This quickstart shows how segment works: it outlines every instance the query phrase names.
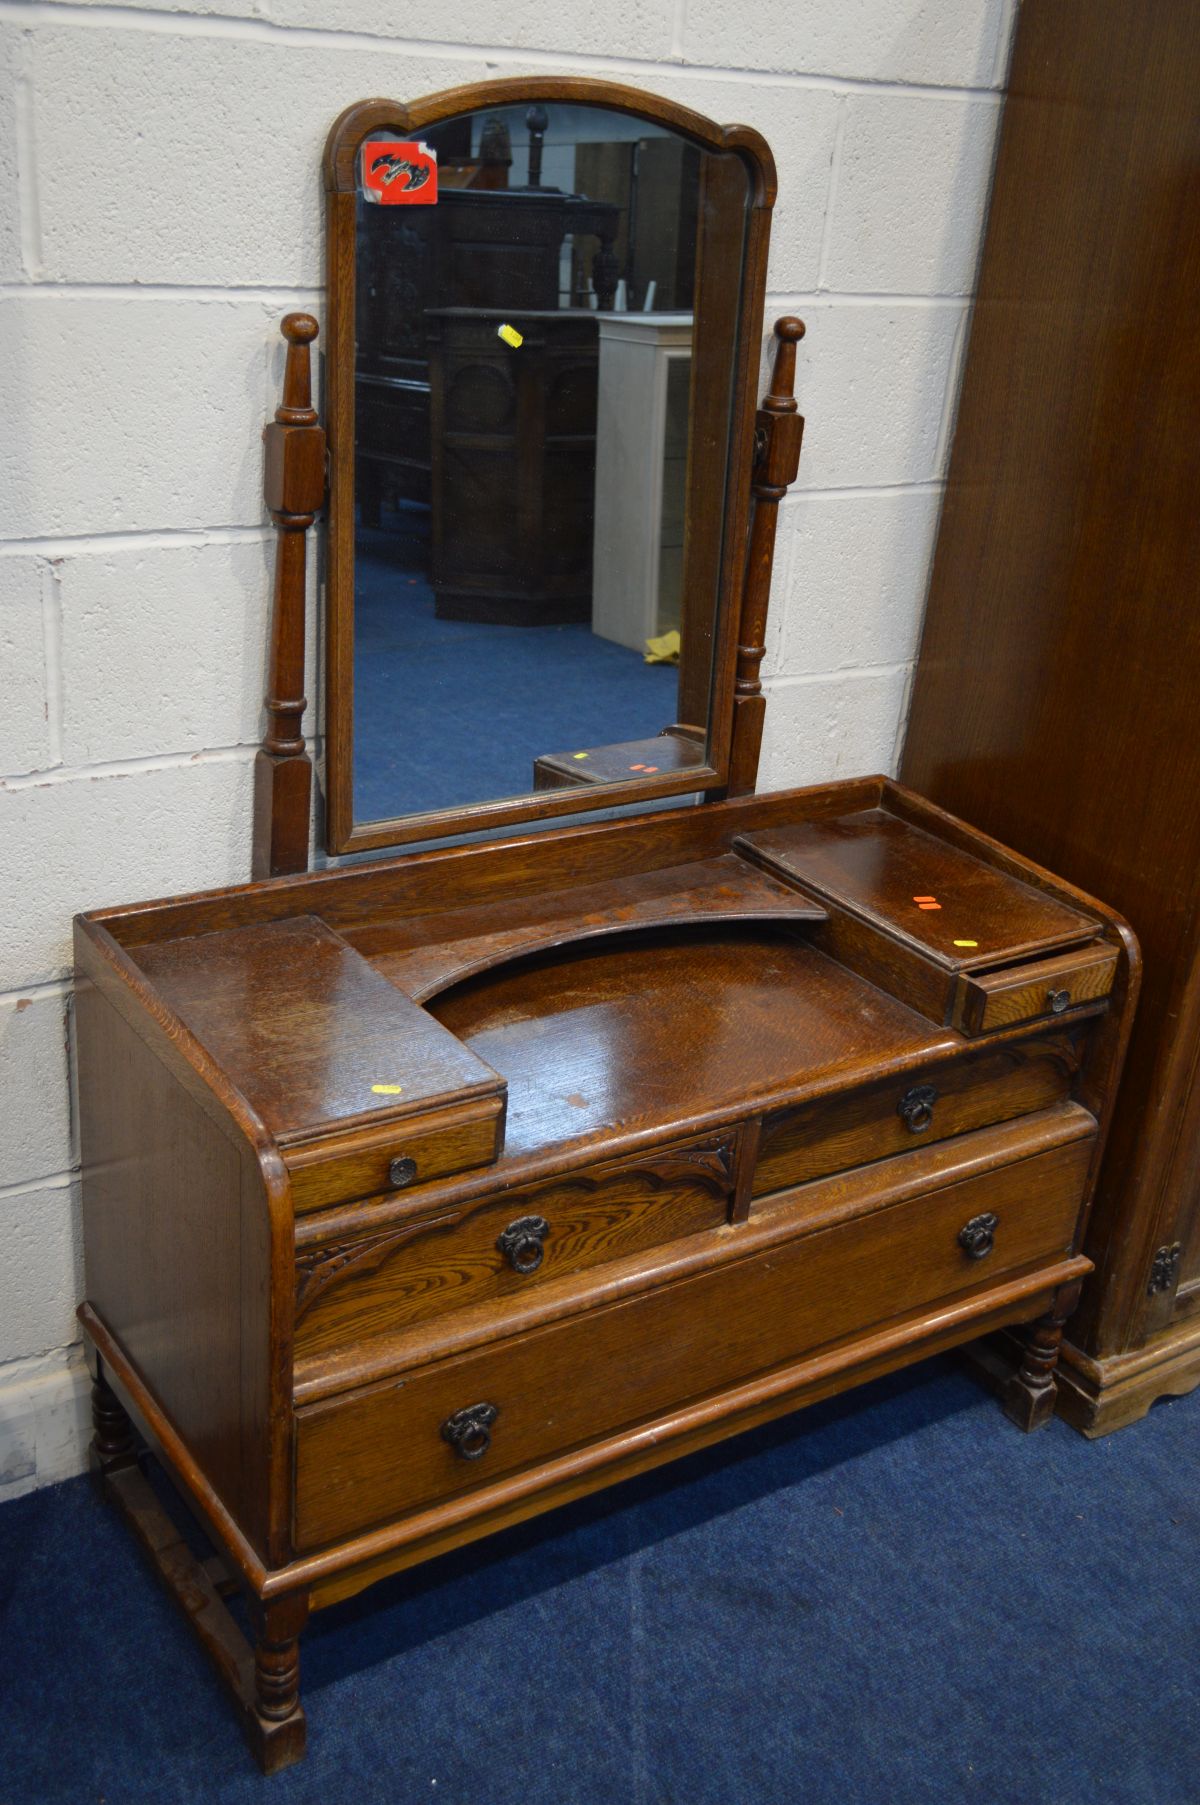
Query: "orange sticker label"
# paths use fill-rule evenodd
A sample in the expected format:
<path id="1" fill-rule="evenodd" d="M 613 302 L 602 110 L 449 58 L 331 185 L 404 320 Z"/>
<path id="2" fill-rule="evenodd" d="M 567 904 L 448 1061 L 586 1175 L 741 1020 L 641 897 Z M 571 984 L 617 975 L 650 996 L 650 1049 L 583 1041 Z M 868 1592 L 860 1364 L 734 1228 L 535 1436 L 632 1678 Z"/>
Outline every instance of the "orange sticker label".
<path id="1" fill-rule="evenodd" d="M 429 205 L 437 202 L 437 154 L 422 142 L 376 140 L 365 143 L 362 148 L 362 186 L 367 200 L 386 205 Z"/>

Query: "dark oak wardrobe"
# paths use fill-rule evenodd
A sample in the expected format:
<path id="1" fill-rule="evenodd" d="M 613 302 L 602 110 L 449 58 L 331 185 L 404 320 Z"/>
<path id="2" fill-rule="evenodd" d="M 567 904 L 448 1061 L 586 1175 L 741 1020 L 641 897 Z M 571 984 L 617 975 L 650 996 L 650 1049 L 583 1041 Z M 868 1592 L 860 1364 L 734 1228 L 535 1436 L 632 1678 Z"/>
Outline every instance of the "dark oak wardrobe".
<path id="1" fill-rule="evenodd" d="M 1021 11 L 947 492 L 902 767 L 903 782 L 1120 909 L 1138 933 L 1146 959 L 1142 1003 L 1085 1248 L 1098 1267 L 1071 1322 L 1060 1368 L 1059 1410 L 1091 1435 L 1140 1417 L 1154 1399 L 1200 1383 L 1200 649 L 1200 7 L 1191 0 L 1026 0 Z"/>

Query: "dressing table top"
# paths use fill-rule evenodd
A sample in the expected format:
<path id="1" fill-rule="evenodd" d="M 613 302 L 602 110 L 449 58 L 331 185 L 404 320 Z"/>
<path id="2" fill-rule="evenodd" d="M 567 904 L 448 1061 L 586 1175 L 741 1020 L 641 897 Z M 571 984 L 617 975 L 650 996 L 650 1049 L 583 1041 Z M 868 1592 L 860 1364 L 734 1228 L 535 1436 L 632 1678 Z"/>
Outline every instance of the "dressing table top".
<path id="1" fill-rule="evenodd" d="M 959 975 L 1070 952 L 1096 939 L 1101 922 L 888 809 L 883 779 L 849 787 L 845 812 L 806 820 L 808 792 L 581 829 L 526 842 L 527 868 L 503 845 L 410 856 L 369 874 L 348 872 L 226 892 L 216 908 L 187 900 L 94 918 L 117 931 L 152 987 L 227 1075 L 272 1136 L 285 1147 L 466 1106 L 504 1111 L 503 1132 L 485 1182 L 510 1182 L 549 1161 L 560 1166 L 805 1099 L 960 1054 L 971 1040 L 949 1017 Z M 596 877 L 640 842 L 643 868 Z M 472 865 L 492 871 L 485 898 L 470 894 Z M 413 879 L 393 889 L 405 866 Z"/>

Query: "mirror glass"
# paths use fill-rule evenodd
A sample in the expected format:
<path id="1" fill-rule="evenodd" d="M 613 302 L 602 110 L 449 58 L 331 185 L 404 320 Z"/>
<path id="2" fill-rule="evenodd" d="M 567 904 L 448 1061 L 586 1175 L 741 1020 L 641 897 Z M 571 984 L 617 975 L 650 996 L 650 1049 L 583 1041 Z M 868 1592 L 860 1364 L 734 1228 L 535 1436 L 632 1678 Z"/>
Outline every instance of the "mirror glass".
<path id="1" fill-rule="evenodd" d="M 359 148 L 355 239 L 353 792 L 355 824 L 705 767 L 725 488 L 749 189 L 745 164 L 653 123 L 605 107 L 549 102 L 464 113 L 412 136 L 376 131 Z"/>

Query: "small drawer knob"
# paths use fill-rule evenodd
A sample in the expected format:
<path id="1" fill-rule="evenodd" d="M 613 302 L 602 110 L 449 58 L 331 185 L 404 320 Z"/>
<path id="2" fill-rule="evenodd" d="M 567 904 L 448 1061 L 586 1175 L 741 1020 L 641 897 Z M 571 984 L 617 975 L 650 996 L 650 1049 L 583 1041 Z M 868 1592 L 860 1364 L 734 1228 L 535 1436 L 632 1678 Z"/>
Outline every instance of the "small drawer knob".
<path id="1" fill-rule="evenodd" d="M 929 1085 L 918 1085 L 906 1092 L 897 1106 L 898 1112 L 909 1130 L 914 1133 L 922 1133 L 930 1127 L 933 1119 L 933 1109 L 938 1097 L 936 1089 Z"/>
<path id="2" fill-rule="evenodd" d="M 1047 1003 L 1051 1013 L 1060 1014 L 1067 1009 L 1071 1001 L 1071 995 L 1069 989 L 1052 989 L 1047 992 Z"/>
<path id="3" fill-rule="evenodd" d="M 960 1246 L 971 1259 L 980 1260 L 988 1256 L 994 1248 L 995 1231 L 998 1225 L 998 1217 L 992 1213 L 983 1213 L 973 1218 L 964 1225 L 957 1238 Z"/>
<path id="4" fill-rule="evenodd" d="M 513 1221 L 497 1238 L 496 1246 L 519 1275 L 530 1275 L 539 1268 L 544 1258 L 544 1243 L 550 1231 L 550 1224 L 541 1216 L 526 1216 Z"/>
<path id="5" fill-rule="evenodd" d="M 490 1402 L 480 1402 L 460 1410 L 441 1425 L 441 1435 L 464 1460 L 480 1460 L 488 1451 L 491 1444 L 491 1428 L 499 1413 L 498 1407 Z"/>
<path id="6" fill-rule="evenodd" d="M 390 1185 L 394 1188 L 403 1188 L 411 1184 L 417 1176 L 417 1164 L 411 1157 L 403 1156 L 393 1159 L 389 1164 L 388 1173 Z"/>

